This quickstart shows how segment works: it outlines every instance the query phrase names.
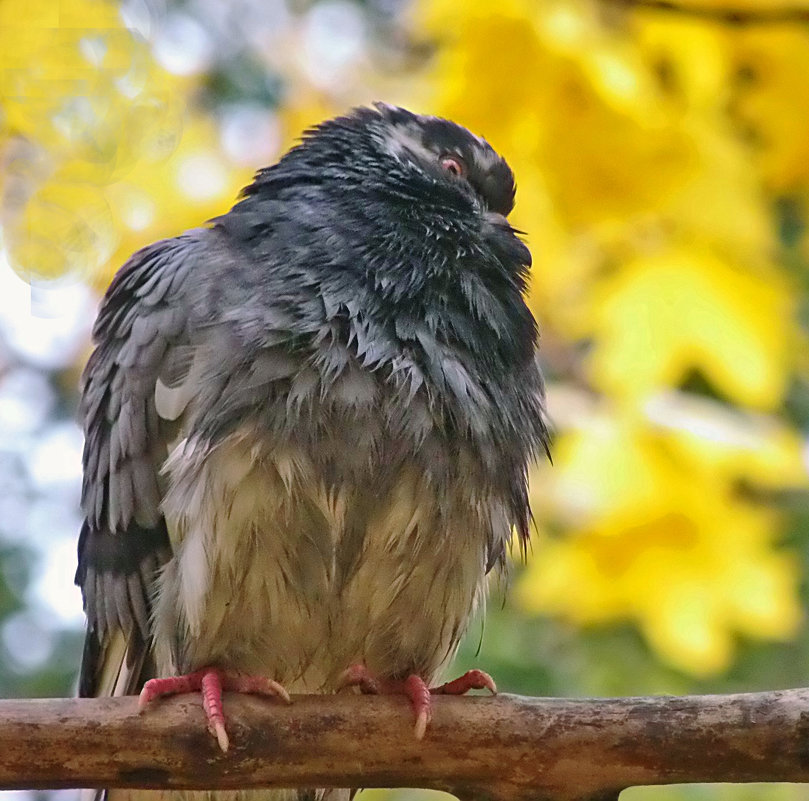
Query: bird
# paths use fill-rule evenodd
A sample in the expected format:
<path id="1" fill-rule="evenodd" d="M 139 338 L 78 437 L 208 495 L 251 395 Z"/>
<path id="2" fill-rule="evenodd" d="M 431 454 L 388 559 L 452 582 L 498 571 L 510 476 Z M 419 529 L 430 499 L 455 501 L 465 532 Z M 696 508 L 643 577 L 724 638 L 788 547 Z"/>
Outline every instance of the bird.
<path id="1" fill-rule="evenodd" d="M 504 568 L 512 540 L 525 546 L 531 530 L 528 471 L 550 446 L 543 377 L 537 358 L 538 327 L 525 299 L 532 254 L 508 218 L 515 201 L 515 179 L 507 163 L 486 141 L 453 121 L 375 102 L 315 125 L 273 165 L 259 170 L 229 211 L 197 228 L 142 248 L 119 269 L 102 300 L 93 331 L 94 347 L 81 378 L 80 415 L 85 436 L 77 581 L 88 621 L 79 682 L 80 696 L 139 694 L 148 715 L 167 693 L 201 692 L 208 726 L 223 752 L 230 746 L 222 689 L 264 694 L 288 702 L 290 693 L 330 693 L 353 685 L 366 692 L 401 692 L 410 699 L 417 738 L 429 731 L 431 694 L 496 687 L 483 670 L 437 685 L 477 609 L 485 602 L 488 574 Z"/>

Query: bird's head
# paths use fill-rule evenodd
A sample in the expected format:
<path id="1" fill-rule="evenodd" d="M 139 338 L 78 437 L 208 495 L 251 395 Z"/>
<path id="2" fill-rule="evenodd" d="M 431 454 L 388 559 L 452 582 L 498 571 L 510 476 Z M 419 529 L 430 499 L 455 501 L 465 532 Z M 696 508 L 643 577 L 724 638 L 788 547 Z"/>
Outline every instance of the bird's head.
<path id="1" fill-rule="evenodd" d="M 244 215 L 261 241 L 278 213 L 301 230 L 294 241 L 305 241 L 310 254 L 319 242 L 329 251 L 323 270 L 324 281 L 335 275 L 343 282 L 352 274 L 371 280 L 388 300 L 449 291 L 464 273 L 474 273 L 494 292 L 519 295 L 525 286 L 525 270 L 531 263 L 530 252 L 506 219 L 514 205 L 515 179 L 506 161 L 483 139 L 454 122 L 434 116 L 419 115 L 399 107 L 378 103 L 323 122 L 305 132 L 300 143 L 287 152 L 278 163 L 259 172 L 253 184 L 245 189 Z"/>
<path id="2" fill-rule="evenodd" d="M 376 118 L 366 112 L 369 124 L 383 149 L 410 170 L 420 174 L 433 185 L 462 196 L 497 214 L 508 216 L 514 206 L 515 186 L 513 173 L 507 163 L 487 142 L 456 123 L 438 117 L 418 115 L 398 107 L 375 103 Z"/>
<path id="3" fill-rule="evenodd" d="M 246 193 L 252 194 L 288 186 L 319 186 L 339 191 L 343 197 L 350 192 L 360 196 L 372 195 L 420 203 L 426 209 L 454 206 L 460 212 L 476 211 L 506 217 L 513 209 L 515 192 L 514 176 L 508 164 L 485 140 L 452 121 L 433 116 L 419 115 L 402 108 L 376 102 L 372 107 L 357 107 L 347 114 L 326 121 L 306 131 L 300 143 L 285 154 L 278 164 L 260 171 Z"/>

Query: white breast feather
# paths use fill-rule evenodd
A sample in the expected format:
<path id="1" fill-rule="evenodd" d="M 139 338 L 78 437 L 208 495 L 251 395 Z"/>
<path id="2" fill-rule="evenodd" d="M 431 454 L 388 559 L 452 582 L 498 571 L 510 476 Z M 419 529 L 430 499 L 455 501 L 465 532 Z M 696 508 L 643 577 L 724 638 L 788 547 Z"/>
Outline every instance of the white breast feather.
<path id="1" fill-rule="evenodd" d="M 470 504 L 445 511 L 417 468 L 406 468 L 392 487 L 380 495 L 369 517 L 356 568 L 341 587 L 334 583 L 349 499 L 342 491 L 327 492 L 307 453 L 289 449 L 279 452 L 255 447 L 256 437 L 240 431 L 211 451 L 187 444 L 176 447 L 166 465 L 171 484 L 163 506 L 177 556 L 164 571 L 155 611 L 158 662 L 174 665 L 168 650 L 178 626 L 187 648 L 184 670 L 227 659 L 235 669 L 263 673 L 310 691 L 318 691 L 350 664 L 361 661 L 384 676 L 414 669 L 430 679 L 452 653 L 483 591 L 487 542 L 492 520 L 487 505 Z"/>

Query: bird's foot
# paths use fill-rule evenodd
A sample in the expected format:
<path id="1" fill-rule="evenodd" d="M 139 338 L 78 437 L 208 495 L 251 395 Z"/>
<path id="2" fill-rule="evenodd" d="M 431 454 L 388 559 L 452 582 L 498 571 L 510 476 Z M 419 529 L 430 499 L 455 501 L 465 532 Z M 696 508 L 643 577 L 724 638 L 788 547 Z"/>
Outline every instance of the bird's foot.
<path id="1" fill-rule="evenodd" d="M 421 676 L 413 674 L 402 680 L 382 679 L 372 674 L 364 664 L 354 664 L 342 673 L 338 681 L 338 689 L 355 686 L 367 694 L 404 694 L 409 698 L 416 720 L 414 729 L 415 739 L 422 740 L 432 717 L 432 708 L 431 695 L 436 694 L 462 695 L 473 689 L 488 689 L 493 696 L 497 694 L 496 684 L 489 674 L 477 669 L 468 671 L 460 677 L 437 687 L 429 688 Z"/>
<path id="2" fill-rule="evenodd" d="M 178 676 L 150 679 L 144 685 L 139 697 L 138 705 L 141 712 L 154 699 L 164 696 L 200 692 L 209 730 L 215 737 L 222 751 L 227 752 L 229 745 L 229 739 L 226 731 L 222 695 L 223 690 L 276 697 L 280 697 L 287 703 L 291 703 L 289 695 L 282 685 L 264 676 L 250 676 L 228 672 L 212 667 L 206 667 L 192 673 Z"/>

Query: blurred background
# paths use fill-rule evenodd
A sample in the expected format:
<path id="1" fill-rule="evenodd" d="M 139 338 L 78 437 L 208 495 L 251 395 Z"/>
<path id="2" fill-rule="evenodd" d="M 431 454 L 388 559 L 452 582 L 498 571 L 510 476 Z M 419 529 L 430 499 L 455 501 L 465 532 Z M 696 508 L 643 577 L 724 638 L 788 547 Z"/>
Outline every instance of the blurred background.
<path id="1" fill-rule="evenodd" d="M 73 694 L 83 623 L 79 593 L 72 585 L 79 517 L 81 433 L 75 421 L 76 387 L 99 294 L 131 251 L 225 211 L 256 168 L 276 160 L 305 127 L 354 105 L 379 99 L 454 119 L 484 136 L 511 162 L 519 182 L 514 224 L 525 232 L 534 257 L 530 305 L 541 322 L 542 350 L 556 435 L 553 466 L 538 466 L 531 485 L 538 533 L 526 566 L 516 557 L 510 581 L 496 583 L 486 619 L 473 624 L 455 668 L 483 667 L 508 691 L 541 695 L 596 695 L 741 691 L 809 685 L 807 433 L 809 429 L 809 3 L 804 0 L 327 0 L 60 0 L 0 0 L 0 676 L 0 697 Z M 783 786 L 638 788 L 621 796 L 629 801 L 808 799 L 809 787 Z M 429 794 L 371 791 L 367 800 L 426 798 Z"/>

